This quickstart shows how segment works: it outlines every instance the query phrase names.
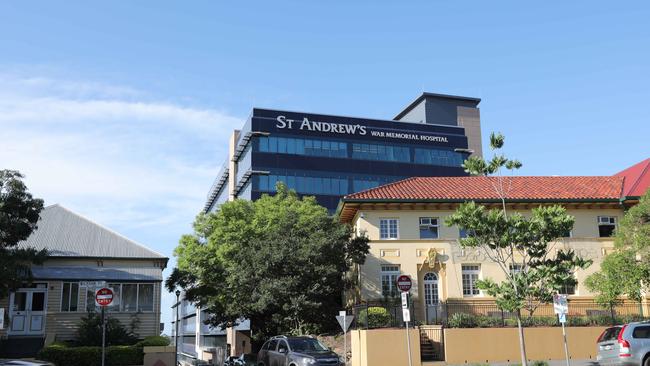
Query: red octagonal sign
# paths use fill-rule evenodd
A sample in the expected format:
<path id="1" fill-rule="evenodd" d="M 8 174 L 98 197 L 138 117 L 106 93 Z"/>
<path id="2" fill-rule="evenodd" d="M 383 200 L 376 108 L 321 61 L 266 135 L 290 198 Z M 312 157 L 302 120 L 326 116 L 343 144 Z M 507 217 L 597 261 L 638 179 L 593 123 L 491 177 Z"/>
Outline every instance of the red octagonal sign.
<path id="1" fill-rule="evenodd" d="M 99 306 L 107 306 L 111 304 L 113 300 L 114 295 L 112 290 L 108 288 L 102 288 L 98 290 L 97 291 L 95 296 L 96 302 Z"/>
<path id="2" fill-rule="evenodd" d="M 408 292 L 411 288 L 412 287 L 412 283 L 411 278 L 407 275 L 400 275 L 397 279 L 397 286 L 401 292 Z"/>

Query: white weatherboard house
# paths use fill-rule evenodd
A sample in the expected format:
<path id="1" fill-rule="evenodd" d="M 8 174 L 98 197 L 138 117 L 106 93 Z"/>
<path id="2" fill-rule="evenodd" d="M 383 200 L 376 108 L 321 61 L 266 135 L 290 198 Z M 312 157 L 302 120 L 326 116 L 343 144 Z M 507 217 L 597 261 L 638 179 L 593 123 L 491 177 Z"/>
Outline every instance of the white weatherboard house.
<path id="1" fill-rule="evenodd" d="M 59 205 L 51 205 L 42 210 L 37 228 L 26 241 L 22 242 L 18 246 L 49 250 L 48 257 L 44 264 L 32 266 L 34 280 L 11 293 L 8 298 L 0 298 L 0 307 L 6 310 L 4 329 L 0 329 L 0 357 L 17 357 L 33 355 L 44 345 L 54 341 L 73 339 L 80 320 L 89 312 L 97 311 L 94 301 L 94 288 L 85 286 L 84 282 L 105 282 L 115 293 L 114 304 L 108 308 L 109 316 L 116 318 L 126 327 L 136 324 L 135 332 L 140 338 L 160 334 L 160 307 L 162 272 L 167 265 L 168 258 L 146 247 Z"/>

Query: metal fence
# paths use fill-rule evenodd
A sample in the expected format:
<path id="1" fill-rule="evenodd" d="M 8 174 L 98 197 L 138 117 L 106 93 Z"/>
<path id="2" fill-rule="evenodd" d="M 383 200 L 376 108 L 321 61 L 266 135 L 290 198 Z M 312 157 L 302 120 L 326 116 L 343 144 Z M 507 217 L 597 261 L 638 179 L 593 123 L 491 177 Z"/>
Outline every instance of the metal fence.
<path id="1" fill-rule="evenodd" d="M 516 314 L 499 309 L 495 303 L 483 300 L 476 301 L 449 301 L 422 308 L 415 303 L 411 303 L 411 324 L 420 325 L 444 325 L 450 327 L 493 327 L 516 326 Z M 602 306 L 590 300 L 573 300 L 568 301 L 569 311 L 567 317 L 568 325 L 577 326 L 618 324 L 628 322 L 648 319 L 650 314 L 650 305 L 628 301 L 610 308 Z M 404 327 L 401 304 L 381 302 L 372 302 L 355 305 L 348 311 L 355 317 L 355 329 L 367 329 L 391 327 Z M 526 310 L 521 310 L 521 318 L 525 326 L 552 326 L 559 325 L 557 316 L 554 312 L 552 304 L 543 304 L 534 310 L 532 314 Z"/>

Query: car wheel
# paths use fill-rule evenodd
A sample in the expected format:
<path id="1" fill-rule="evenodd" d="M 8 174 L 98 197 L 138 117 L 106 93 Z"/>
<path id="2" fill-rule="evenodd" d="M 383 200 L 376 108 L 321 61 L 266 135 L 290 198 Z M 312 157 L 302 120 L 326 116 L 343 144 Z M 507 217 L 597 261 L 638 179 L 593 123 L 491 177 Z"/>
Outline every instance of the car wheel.
<path id="1" fill-rule="evenodd" d="M 643 366 L 650 366 L 650 354 L 646 355 L 643 363 Z"/>

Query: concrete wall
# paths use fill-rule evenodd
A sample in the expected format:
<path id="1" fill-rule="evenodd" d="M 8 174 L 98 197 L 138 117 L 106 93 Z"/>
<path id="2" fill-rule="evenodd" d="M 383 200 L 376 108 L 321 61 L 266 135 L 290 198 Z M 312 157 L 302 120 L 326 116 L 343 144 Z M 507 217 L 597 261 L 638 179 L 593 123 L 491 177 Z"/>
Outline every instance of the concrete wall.
<path id="1" fill-rule="evenodd" d="M 352 366 L 404 365 L 408 365 L 408 355 L 405 329 L 389 328 L 385 329 L 363 330 L 355 330 L 351 331 L 351 347 L 352 357 L 351 362 Z M 418 329 L 410 329 L 409 335 L 411 350 L 412 366 L 420 366 L 420 338 Z"/>
<path id="2" fill-rule="evenodd" d="M 450 365 L 458 364 L 475 363 L 509 362 L 520 363 L 519 341 L 517 328 L 475 328 L 473 329 L 445 329 L 445 349 L 446 363 Z M 560 360 L 565 358 L 563 344 L 562 331 L 560 327 L 541 327 L 537 328 L 525 328 L 525 334 L 528 360 Z M 606 327 L 568 327 L 567 332 L 567 341 L 571 359 L 595 359 L 597 351 L 596 346 L 596 340 Z"/>
<path id="3" fill-rule="evenodd" d="M 144 366 L 174 366 L 175 354 L 175 346 L 153 346 L 151 347 L 143 347 L 144 355 Z"/>

